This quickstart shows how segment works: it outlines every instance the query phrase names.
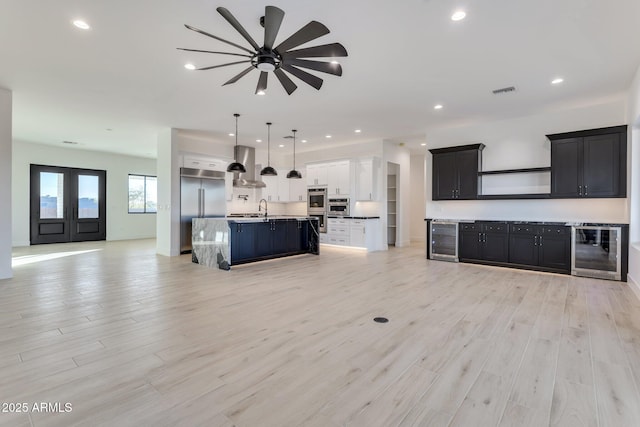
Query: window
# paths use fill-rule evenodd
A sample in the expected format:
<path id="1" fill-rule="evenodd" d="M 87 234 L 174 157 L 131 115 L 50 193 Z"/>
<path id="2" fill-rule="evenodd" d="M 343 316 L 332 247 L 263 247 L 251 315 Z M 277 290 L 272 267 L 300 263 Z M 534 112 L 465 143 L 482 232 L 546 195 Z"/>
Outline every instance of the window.
<path id="1" fill-rule="evenodd" d="M 157 213 L 157 179 L 155 176 L 133 175 L 129 175 L 128 208 L 128 213 Z"/>

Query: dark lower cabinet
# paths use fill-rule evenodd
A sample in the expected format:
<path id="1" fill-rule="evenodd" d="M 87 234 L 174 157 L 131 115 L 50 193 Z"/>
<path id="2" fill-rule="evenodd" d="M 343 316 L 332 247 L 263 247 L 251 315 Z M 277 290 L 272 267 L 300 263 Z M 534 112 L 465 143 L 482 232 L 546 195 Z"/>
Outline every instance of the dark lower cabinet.
<path id="1" fill-rule="evenodd" d="M 544 270 L 567 273 L 570 271 L 571 242 L 570 226 L 551 226 L 529 225 L 511 224 L 509 238 L 509 263 L 525 266 L 540 267 Z"/>
<path id="2" fill-rule="evenodd" d="M 231 258 L 234 262 L 247 260 L 255 258 L 256 234 L 257 236 L 258 226 L 263 223 L 245 222 L 237 222 L 231 225 Z"/>
<path id="3" fill-rule="evenodd" d="M 502 263 L 508 262 L 509 254 L 509 242 L 508 225 L 504 223 L 461 223 L 459 233 L 460 237 L 459 242 L 459 258 L 470 260 L 482 260 L 491 262 Z"/>
<path id="4" fill-rule="evenodd" d="M 476 222 L 474 223 L 459 223 L 459 257 L 460 261 L 476 262 L 533 269 L 561 273 L 569 273 L 571 265 L 571 227 L 560 225 L 521 224 L 495 222 Z"/>
<path id="5" fill-rule="evenodd" d="M 290 254 L 305 252 L 309 249 L 308 221 L 299 221 L 295 219 L 280 219 L 276 220 L 253 222 L 238 222 L 231 224 L 231 259 L 233 264 L 254 260 L 265 259 Z"/>

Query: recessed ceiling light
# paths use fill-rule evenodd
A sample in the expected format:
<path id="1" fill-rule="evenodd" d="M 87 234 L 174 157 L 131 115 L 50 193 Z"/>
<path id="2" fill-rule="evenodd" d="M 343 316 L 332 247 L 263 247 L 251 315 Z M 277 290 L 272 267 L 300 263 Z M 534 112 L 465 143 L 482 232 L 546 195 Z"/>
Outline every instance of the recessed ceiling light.
<path id="1" fill-rule="evenodd" d="M 195 70 L 196 68 L 196 66 L 195 65 L 191 63 L 188 63 L 184 65 L 184 68 L 188 70 Z"/>
<path id="2" fill-rule="evenodd" d="M 357 129 L 356 128 L 355 133 L 361 133 L 361 129 Z"/>
<path id="3" fill-rule="evenodd" d="M 260 139 L 256 139 L 256 142 L 260 143 L 263 141 Z"/>
<path id="4" fill-rule="evenodd" d="M 438 104 L 434 106 L 434 109 L 438 110 L 443 108 L 443 105 L 439 104 Z"/>
<path id="5" fill-rule="evenodd" d="M 328 139 L 333 137 L 331 135 L 328 135 L 324 136 Z"/>
<path id="6" fill-rule="evenodd" d="M 307 140 L 304 139 L 300 141 L 303 143 L 307 143 Z"/>
<path id="7" fill-rule="evenodd" d="M 453 13 L 451 17 L 451 20 L 455 21 L 459 21 L 464 19 L 466 17 L 466 13 L 464 11 L 460 10 L 458 10 Z"/>
<path id="8" fill-rule="evenodd" d="M 561 83 L 565 80 L 562 78 L 556 78 L 552 80 L 551 83 L 552 84 L 556 85 Z"/>
<path id="9" fill-rule="evenodd" d="M 286 145 L 283 144 L 280 144 L 279 147 L 282 148 Z"/>
<path id="10" fill-rule="evenodd" d="M 234 133 L 230 133 L 229 132 L 228 136 L 232 137 L 236 135 Z"/>
<path id="11" fill-rule="evenodd" d="M 336 65 L 340 63 L 336 60 L 332 60 L 331 62 L 330 60 L 330 63 Z"/>
<path id="12" fill-rule="evenodd" d="M 262 96 L 263 96 L 267 93 L 263 90 L 258 91 L 256 94 Z"/>
<path id="13" fill-rule="evenodd" d="M 423 146 L 426 146 L 426 143 L 422 143 L 419 145 Z"/>
<path id="14" fill-rule="evenodd" d="M 89 24 L 82 20 L 74 20 L 73 23 L 73 25 L 80 29 L 87 30 L 88 30 L 91 28 Z"/>

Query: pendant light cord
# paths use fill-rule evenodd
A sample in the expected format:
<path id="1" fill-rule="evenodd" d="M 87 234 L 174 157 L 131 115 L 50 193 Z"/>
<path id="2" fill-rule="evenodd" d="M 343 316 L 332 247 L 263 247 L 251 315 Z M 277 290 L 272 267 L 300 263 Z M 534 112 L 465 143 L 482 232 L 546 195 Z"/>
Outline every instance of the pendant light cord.
<path id="1" fill-rule="evenodd" d="M 292 130 L 293 134 L 293 141 L 294 139 L 293 148 L 293 170 L 295 170 L 295 166 L 296 162 L 295 160 L 296 152 L 295 154 L 296 138 L 296 134 L 297 130 L 293 129 L 295 130 Z"/>
<path id="2" fill-rule="evenodd" d="M 272 124 L 271 122 L 267 122 L 268 130 L 268 166 L 270 166 L 270 127 Z"/>

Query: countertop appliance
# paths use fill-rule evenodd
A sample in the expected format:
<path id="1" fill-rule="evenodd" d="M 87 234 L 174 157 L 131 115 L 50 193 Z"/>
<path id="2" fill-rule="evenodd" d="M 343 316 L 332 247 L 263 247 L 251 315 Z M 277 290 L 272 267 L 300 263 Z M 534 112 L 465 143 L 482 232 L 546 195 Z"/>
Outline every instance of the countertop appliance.
<path id="1" fill-rule="evenodd" d="M 453 262 L 458 262 L 458 222 L 451 220 L 434 220 L 430 222 L 429 235 L 427 237 L 429 244 L 430 258 L 436 260 L 448 261 Z"/>
<path id="2" fill-rule="evenodd" d="M 192 249 L 192 219 L 196 217 L 224 217 L 226 213 L 225 188 L 225 172 L 204 170 L 187 168 L 181 168 L 180 207 L 180 253 L 189 253 Z"/>
<path id="3" fill-rule="evenodd" d="M 327 191 L 326 187 L 321 187 L 317 188 L 308 188 L 307 211 L 308 216 L 318 217 L 319 221 L 319 233 L 326 233 L 327 204 Z"/>
<path id="4" fill-rule="evenodd" d="M 598 225 L 572 225 L 571 263 L 571 275 L 614 280 L 622 280 L 622 263 L 621 248 L 622 228 L 618 226 Z"/>
<path id="5" fill-rule="evenodd" d="M 328 201 L 328 212 L 327 210 L 328 215 L 343 216 L 350 216 L 350 202 L 349 198 L 330 198 Z"/>

